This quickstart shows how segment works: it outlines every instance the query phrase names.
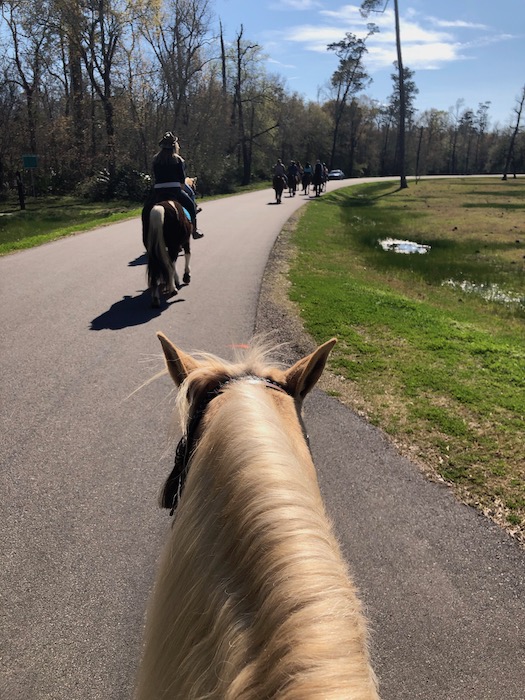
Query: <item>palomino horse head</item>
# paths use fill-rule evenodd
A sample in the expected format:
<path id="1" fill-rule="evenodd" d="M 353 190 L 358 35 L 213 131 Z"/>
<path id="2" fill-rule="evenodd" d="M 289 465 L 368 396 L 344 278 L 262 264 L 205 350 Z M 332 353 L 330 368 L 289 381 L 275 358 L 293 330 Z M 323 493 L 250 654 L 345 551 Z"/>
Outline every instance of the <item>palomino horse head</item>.
<path id="1" fill-rule="evenodd" d="M 185 180 L 185 184 L 192 189 L 195 194 L 197 193 L 197 182 L 198 178 L 196 177 L 186 177 Z"/>
<path id="2" fill-rule="evenodd" d="M 320 377 L 336 339 L 332 339 L 287 369 L 269 361 L 267 352 L 254 345 L 244 358 L 230 363 L 208 354 L 189 355 L 159 333 L 168 371 L 179 391 L 177 401 L 185 443 L 183 467 L 188 474 L 179 503 L 163 494 L 163 506 L 176 507 L 173 525 L 162 559 L 148 614 L 144 652 L 137 685 L 137 700 L 214 698 L 228 700 L 318 700 L 322 698 L 353 700 L 378 700 L 375 677 L 369 661 L 366 624 L 356 592 L 325 510 L 301 417 L 302 402 Z"/>

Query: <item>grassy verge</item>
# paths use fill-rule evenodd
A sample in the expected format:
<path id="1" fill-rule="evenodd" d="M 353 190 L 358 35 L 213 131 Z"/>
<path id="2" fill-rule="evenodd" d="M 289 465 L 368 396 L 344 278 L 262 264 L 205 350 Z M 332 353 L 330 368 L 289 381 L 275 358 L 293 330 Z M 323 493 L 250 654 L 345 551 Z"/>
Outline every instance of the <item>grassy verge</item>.
<path id="1" fill-rule="evenodd" d="M 307 331 L 320 343 L 333 335 L 340 340 L 331 357 L 332 391 L 389 434 L 403 452 L 454 487 L 460 497 L 492 517 L 525 542 L 525 180 L 452 179 L 423 181 L 399 192 L 396 183 L 377 183 L 340 190 L 311 202 L 291 239 L 297 251 L 289 271 L 291 300 L 298 306 Z M 383 249 L 390 238 L 420 244 L 428 252 L 406 254 Z"/>
<path id="2" fill-rule="evenodd" d="M 1 207 L 0 216 L 0 255 L 28 248 L 78 232 L 113 223 L 140 215 L 140 206 L 135 202 L 122 202 L 92 203 L 72 198 L 51 198 L 31 199 L 27 202 L 25 211 L 12 206 Z"/>

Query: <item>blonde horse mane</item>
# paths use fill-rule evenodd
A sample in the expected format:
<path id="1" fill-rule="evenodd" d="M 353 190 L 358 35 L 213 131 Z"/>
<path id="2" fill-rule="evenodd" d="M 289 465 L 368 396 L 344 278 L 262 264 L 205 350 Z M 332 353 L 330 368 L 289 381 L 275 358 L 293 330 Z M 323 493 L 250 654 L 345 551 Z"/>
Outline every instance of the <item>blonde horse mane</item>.
<path id="1" fill-rule="evenodd" d="M 335 340 L 330 341 L 286 370 L 268 362 L 267 350 L 255 346 L 244 360 L 228 363 L 212 355 L 189 356 L 159 333 L 171 377 L 180 389 L 177 401 L 184 432 L 202 396 L 214 391 L 203 411 L 185 485 L 159 569 L 147 617 L 144 651 L 137 684 L 136 700 L 278 700 L 378 700 L 375 677 L 369 661 L 366 623 L 357 594 L 326 514 L 300 417 L 301 403 L 319 377 Z"/>

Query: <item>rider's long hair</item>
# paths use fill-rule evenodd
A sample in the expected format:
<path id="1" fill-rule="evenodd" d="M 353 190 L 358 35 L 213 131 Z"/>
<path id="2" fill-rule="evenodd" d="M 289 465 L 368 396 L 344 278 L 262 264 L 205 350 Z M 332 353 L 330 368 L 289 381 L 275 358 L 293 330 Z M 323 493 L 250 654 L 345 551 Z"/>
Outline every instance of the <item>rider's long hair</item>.
<path id="1" fill-rule="evenodd" d="M 160 149 L 155 155 L 153 159 L 153 164 L 161 164 L 159 165 L 170 164 L 174 160 L 184 163 L 184 159 L 179 155 L 178 150 L 179 150 L 178 145 L 172 149 L 168 149 L 164 148 Z"/>
<path id="2" fill-rule="evenodd" d="M 159 144 L 161 146 L 160 150 L 156 153 L 153 159 L 153 164 L 162 164 L 160 165 L 170 164 L 172 160 L 180 161 L 184 164 L 184 160 L 180 155 L 180 147 L 178 138 L 173 136 L 169 131 Z M 167 136 L 171 136 L 169 145 L 166 145 L 165 141 Z"/>

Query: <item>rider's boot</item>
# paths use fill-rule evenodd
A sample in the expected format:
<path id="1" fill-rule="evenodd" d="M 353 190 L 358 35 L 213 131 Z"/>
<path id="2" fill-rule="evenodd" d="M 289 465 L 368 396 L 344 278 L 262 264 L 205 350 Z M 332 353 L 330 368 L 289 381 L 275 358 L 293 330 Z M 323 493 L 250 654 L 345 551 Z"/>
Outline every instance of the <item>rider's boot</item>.
<path id="1" fill-rule="evenodd" d="M 192 227 L 192 235 L 193 239 L 199 239 L 204 237 L 204 234 L 198 230 L 197 225 L 196 219 L 195 218 L 192 222 L 193 226 Z"/>

